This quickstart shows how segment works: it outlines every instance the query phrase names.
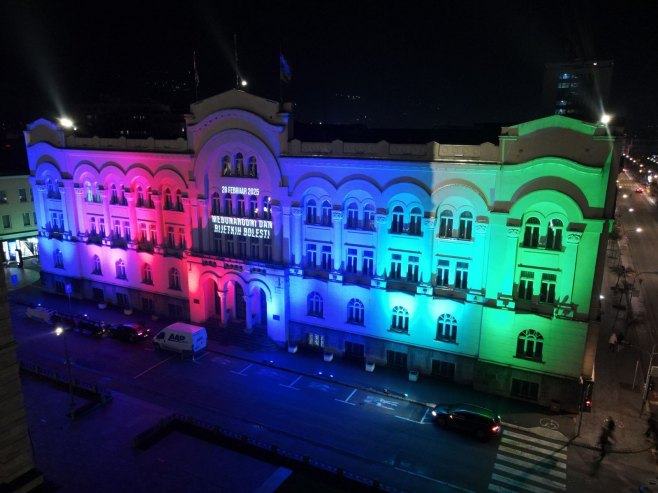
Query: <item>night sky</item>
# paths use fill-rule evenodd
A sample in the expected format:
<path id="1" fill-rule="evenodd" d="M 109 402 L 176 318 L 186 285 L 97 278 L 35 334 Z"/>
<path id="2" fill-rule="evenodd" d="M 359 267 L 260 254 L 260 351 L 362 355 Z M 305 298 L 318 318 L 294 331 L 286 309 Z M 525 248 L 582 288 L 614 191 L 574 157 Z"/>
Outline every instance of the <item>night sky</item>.
<path id="1" fill-rule="evenodd" d="M 41 116 L 51 117 L 77 104 L 111 100 L 142 101 L 148 98 L 172 105 L 175 110 L 185 111 L 195 98 L 192 54 L 196 51 L 199 78 L 198 99 L 235 88 L 234 39 L 236 35 L 239 71 L 249 83 L 248 92 L 279 100 L 279 51 L 283 52 L 293 71 L 291 84 L 283 87 L 284 99 L 296 102 L 296 119 L 309 122 L 364 123 L 372 127 L 417 128 L 497 122 L 511 124 L 537 117 L 545 63 L 584 59 L 614 60 L 613 94 L 609 110 L 628 127 L 658 122 L 658 41 L 658 2 L 644 1 L 520 1 L 514 2 L 454 1 L 256 1 L 242 0 L 97 2 L 38 0 L 3 0 L 0 12 L 2 33 L 1 118 L 29 121 Z"/>

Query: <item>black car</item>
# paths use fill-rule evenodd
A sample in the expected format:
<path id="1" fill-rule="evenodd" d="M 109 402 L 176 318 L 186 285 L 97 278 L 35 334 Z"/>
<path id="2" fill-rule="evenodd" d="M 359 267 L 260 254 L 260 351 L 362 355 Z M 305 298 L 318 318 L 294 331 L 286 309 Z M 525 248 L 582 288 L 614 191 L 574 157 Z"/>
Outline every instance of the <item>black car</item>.
<path id="1" fill-rule="evenodd" d="M 434 422 L 443 427 L 457 430 L 475 435 L 479 439 L 483 441 L 499 436 L 502 430 L 500 417 L 491 410 L 479 406 L 468 404 L 457 404 L 455 405 L 438 405 L 431 412 Z"/>
<path id="2" fill-rule="evenodd" d="M 78 332 L 89 335 L 97 337 L 103 337 L 107 332 L 107 327 L 105 323 L 92 320 L 85 318 L 81 318 L 77 320 L 75 330 Z"/>
<path id="3" fill-rule="evenodd" d="M 150 335 L 150 329 L 145 328 L 143 325 L 136 323 L 128 323 L 109 327 L 108 334 L 110 337 L 130 342 L 135 342 L 147 339 Z"/>

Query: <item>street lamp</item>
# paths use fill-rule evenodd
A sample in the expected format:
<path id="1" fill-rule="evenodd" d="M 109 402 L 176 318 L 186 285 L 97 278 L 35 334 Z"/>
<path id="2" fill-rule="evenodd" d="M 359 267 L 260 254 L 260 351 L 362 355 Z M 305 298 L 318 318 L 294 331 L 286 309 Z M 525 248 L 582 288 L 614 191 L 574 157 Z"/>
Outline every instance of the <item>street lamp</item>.
<path id="1" fill-rule="evenodd" d="M 69 389 L 70 401 L 69 405 L 70 409 L 69 412 L 69 416 L 73 421 L 74 417 L 76 404 L 75 403 L 73 388 L 73 383 L 71 367 L 71 363 L 70 356 L 68 348 L 66 331 L 60 326 L 55 329 L 55 333 L 57 336 L 64 335 L 63 339 L 64 343 L 65 358 L 65 362 L 67 369 L 69 385 Z"/>

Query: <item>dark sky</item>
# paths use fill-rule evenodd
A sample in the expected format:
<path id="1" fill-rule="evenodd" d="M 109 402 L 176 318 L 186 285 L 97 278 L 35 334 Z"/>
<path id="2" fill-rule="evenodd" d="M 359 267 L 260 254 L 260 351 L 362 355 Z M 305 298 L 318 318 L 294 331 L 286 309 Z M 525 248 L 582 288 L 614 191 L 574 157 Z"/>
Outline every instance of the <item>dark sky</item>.
<path id="1" fill-rule="evenodd" d="M 630 127 L 658 122 L 658 41 L 658 1 L 540 1 L 492 2 L 463 0 L 403 1 L 370 0 L 298 1 L 205 0 L 111 2 L 54 0 L 2 0 L 0 27 L 2 31 L 1 117 L 29 120 L 66 111 L 75 104 L 121 97 L 124 101 L 150 98 L 184 107 L 194 100 L 193 53 L 196 49 L 199 78 L 199 99 L 231 89 L 235 84 L 233 38 L 237 35 L 239 66 L 252 94 L 279 99 L 278 56 L 281 49 L 293 69 L 292 85 L 284 87 L 284 98 L 295 102 L 298 120 L 341 123 L 359 118 L 374 127 L 423 127 L 486 122 L 517 123 L 537 116 L 545 63 L 578 59 L 614 59 L 613 91 L 610 111 Z"/>

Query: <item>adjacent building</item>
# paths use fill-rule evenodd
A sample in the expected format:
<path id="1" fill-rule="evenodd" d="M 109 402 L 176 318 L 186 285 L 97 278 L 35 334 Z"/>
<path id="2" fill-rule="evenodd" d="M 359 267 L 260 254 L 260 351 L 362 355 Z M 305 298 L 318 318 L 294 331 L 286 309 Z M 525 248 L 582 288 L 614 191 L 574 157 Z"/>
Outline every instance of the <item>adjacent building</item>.
<path id="1" fill-rule="evenodd" d="M 33 196 L 29 175 L 13 175 L 11 176 L 0 176 L 0 239 L 5 261 L 21 263 L 24 258 L 34 257 L 38 255 L 37 227 Z"/>
<path id="2" fill-rule="evenodd" d="M 501 129 L 498 142 L 475 145 L 427 143 L 304 141 L 288 138 L 292 122 L 288 106 L 235 90 L 193 104 L 186 120 L 186 140 L 79 138 L 43 119 L 30 124 L 25 134 L 39 235 L 43 289 L 138 310 L 207 325 L 211 332 L 239 322 L 249 332 L 257 328 L 291 349 L 314 348 L 326 358 L 348 357 L 360 359 L 368 371 L 384 365 L 470 384 L 479 389 L 547 404 L 556 399 L 565 408 L 577 408 L 583 379 L 592 378 L 598 325 L 599 295 L 607 237 L 612 227 L 621 141 L 617 130 L 556 115 Z"/>

